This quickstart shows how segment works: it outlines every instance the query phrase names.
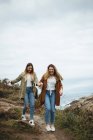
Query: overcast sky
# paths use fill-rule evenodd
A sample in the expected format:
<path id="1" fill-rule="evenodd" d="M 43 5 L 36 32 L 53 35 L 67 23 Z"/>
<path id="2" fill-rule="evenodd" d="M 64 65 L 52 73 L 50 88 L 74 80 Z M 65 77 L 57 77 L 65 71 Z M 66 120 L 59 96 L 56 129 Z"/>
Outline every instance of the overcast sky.
<path id="1" fill-rule="evenodd" d="M 47 66 L 51 63 L 57 66 L 59 71 L 64 77 L 65 92 L 74 91 L 78 89 L 82 90 L 86 87 L 89 93 L 93 91 L 93 33 L 93 0 L 0 0 L 0 77 L 1 79 L 6 77 L 10 79 L 14 79 L 24 70 L 27 63 L 31 61 L 34 65 L 35 69 L 39 79 L 46 70 Z"/>

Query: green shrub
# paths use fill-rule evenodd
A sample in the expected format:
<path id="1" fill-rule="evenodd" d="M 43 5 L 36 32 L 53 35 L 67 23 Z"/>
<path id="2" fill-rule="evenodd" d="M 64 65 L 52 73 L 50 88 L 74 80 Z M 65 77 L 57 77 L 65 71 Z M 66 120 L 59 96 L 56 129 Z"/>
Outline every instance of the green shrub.
<path id="1" fill-rule="evenodd" d="M 69 129 L 72 133 L 73 131 L 74 136 L 78 139 L 76 140 L 92 140 L 93 136 L 92 129 L 93 131 L 93 114 L 90 114 L 89 116 L 89 112 L 85 111 L 82 111 L 78 109 L 72 110 L 67 110 L 69 109 L 62 111 L 57 111 L 56 116 L 56 126 L 62 128 L 64 128 L 68 130 Z"/>

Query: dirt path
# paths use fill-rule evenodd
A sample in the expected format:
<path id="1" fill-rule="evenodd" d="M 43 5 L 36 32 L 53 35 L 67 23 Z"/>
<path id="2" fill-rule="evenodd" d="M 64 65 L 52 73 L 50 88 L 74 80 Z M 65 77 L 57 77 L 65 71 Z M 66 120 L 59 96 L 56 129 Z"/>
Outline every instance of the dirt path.
<path id="1" fill-rule="evenodd" d="M 34 116 L 35 122 L 35 124 L 39 126 L 41 131 L 41 134 L 37 135 L 29 135 L 31 134 L 27 135 L 27 134 L 23 136 L 23 139 L 30 140 L 73 140 L 73 139 L 65 134 L 63 130 L 60 130 L 56 128 L 56 131 L 54 132 L 47 132 L 45 128 L 45 123 L 43 118 L 38 115 L 36 115 Z M 29 115 L 27 113 L 26 117 L 29 119 Z"/>
<path id="2" fill-rule="evenodd" d="M 57 128 L 56 127 L 56 131 L 54 132 L 47 132 L 45 128 L 45 125 L 44 118 L 43 118 L 38 114 L 37 113 L 34 117 L 36 125 L 37 128 L 38 126 L 41 132 L 40 134 L 36 134 L 36 135 L 29 133 L 18 133 L 17 132 L 16 137 L 20 137 L 20 135 L 22 139 L 25 140 L 73 140 L 73 139 L 65 134 L 64 131 Z M 4 111 L 7 111 L 11 108 L 15 108 L 13 107 L 21 108 L 22 110 L 22 106 L 17 105 L 12 103 L 12 102 L 10 103 L 5 100 L 1 100 L 3 101 L 0 101 L 0 108 L 1 110 L 4 109 Z M 29 120 L 29 114 L 26 114 L 27 119 Z"/>
<path id="3" fill-rule="evenodd" d="M 40 127 L 42 131 L 42 132 L 41 136 L 40 134 L 38 140 L 73 140 L 68 136 L 65 135 L 67 134 L 63 133 L 65 132 L 56 128 L 56 131 L 54 132 L 47 132 L 45 128 L 45 124 L 44 119 L 39 116 L 40 115 L 35 115 L 35 121 Z"/>

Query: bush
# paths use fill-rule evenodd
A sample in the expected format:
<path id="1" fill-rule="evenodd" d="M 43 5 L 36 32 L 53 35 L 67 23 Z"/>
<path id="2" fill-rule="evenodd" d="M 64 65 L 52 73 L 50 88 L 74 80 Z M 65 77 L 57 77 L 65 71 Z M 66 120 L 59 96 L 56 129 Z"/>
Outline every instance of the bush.
<path id="1" fill-rule="evenodd" d="M 92 129 L 93 131 L 93 114 L 87 111 L 82 111 L 77 109 L 73 110 L 67 110 L 69 109 L 62 111 L 57 111 L 56 118 L 56 123 L 57 127 L 64 128 L 68 130 L 69 129 L 72 133 L 73 131 L 73 133 L 77 140 L 92 140 L 93 136 Z"/>
<path id="2" fill-rule="evenodd" d="M 5 120 L 12 119 L 17 120 L 21 118 L 21 109 L 16 108 L 12 108 L 7 111 L 5 111 L 1 110 L 3 111 L 0 110 L 0 120 Z"/>

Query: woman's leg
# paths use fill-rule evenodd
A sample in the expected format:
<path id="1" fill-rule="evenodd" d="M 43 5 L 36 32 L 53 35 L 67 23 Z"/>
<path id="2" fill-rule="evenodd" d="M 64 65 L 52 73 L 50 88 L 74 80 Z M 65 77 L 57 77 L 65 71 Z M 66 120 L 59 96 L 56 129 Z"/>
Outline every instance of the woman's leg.
<path id="1" fill-rule="evenodd" d="M 54 124 L 55 118 L 55 93 L 54 91 L 51 95 L 50 101 L 51 103 L 51 109 L 50 118 L 51 124 Z"/>
<path id="2" fill-rule="evenodd" d="M 33 120 L 34 113 L 35 105 L 35 101 L 34 92 L 33 94 L 32 90 L 31 88 L 29 95 L 30 108 L 30 120 Z"/>
<path id="3" fill-rule="evenodd" d="M 29 103 L 28 98 L 28 93 L 29 93 L 28 89 L 26 89 L 26 93 L 24 99 L 24 104 L 23 111 L 23 115 L 25 115 L 26 110 L 26 106 L 27 107 Z"/>
<path id="4" fill-rule="evenodd" d="M 50 103 L 50 95 L 47 91 L 46 93 L 45 98 L 45 120 L 46 124 L 50 124 L 50 112 L 51 108 Z"/>

